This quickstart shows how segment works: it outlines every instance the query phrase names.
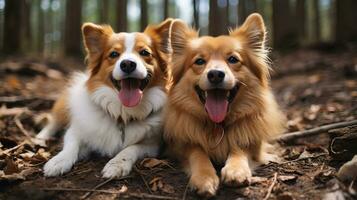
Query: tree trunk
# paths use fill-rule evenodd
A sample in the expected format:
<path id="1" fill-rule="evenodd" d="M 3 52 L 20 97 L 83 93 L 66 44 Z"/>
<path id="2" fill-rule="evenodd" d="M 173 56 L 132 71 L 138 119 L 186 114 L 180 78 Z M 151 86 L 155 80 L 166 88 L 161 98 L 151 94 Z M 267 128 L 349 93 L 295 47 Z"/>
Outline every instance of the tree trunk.
<path id="1" fill-rule="evenodd" d="M 257 1 L 255 0 L 240 0 L 238 4 L 238 23 L 239 25 L 243 24 L 245 20 L 249 15 L 250 14 L 254 12 L 257 12 Z"/>
<path id="2" fill-rule="evenodd" d="M 316 43 L 320 42 L 320 18 L 319 5 L 319 1 L 317 0 L 313 0 L 313 8 L 314 14 L 313 18 L 314 28 L 314 42 Z"/>
<path id="3" fill-rule="evenodd" d="M 64 52 L 66 56 L 76 57 L 81 55 L 81 29 L 80 31 L 81 23 L 81 12 L 82 4 L 81 0 L 67 0 L 66 2 L 66 6 L 65 27 L 64 48 Z"/>
<path id="4" fill-rule="evenodd" d="M 296 13 L 297 27 L 300 44 L 302 43 L 305 38 L 306 34 L 306 29 L 305 25 L 306 19 L 306 12 L 305 7 L 306 3 L 305 0 L 297 0 L 296 5 Z"/>
<path id="5" fill-rule="evenodd" d="M 21 7 L 22 13 L 21 12 L 22 17 L 21 21 L 23 22 L 21 28 L 20 27 L 22 35 L 21 38 L 22 38 L 21 42 L 23 46 L 22 48 L 26 50 L 26 52 L 31 51 L 32 44 L 31 35 L 32 35 L 31 32 L 31 2 L 28 0 L 23 0 L 23 6 Z"/>
<path id="6" fill-rule="evenodd" d="M 336 41 L 340 43 L 352 41 L 353 42 L 357 42 L 357 28 L 356 24 L 357 16 L 357 1 L 355 0 L 336 0 L 336 27 L 335 29 Z"/>
<path id="7" fill-rule="evenodd" d="M 118 32 L 126 32 L 127 30 L 127 0 L 118 0 L 117 3 L 117 10 L 116 14 L 117 22 L 117 27 L 116 27 Z"/>
<path id="8" fill-rule="evenodd" d="M 228 20 L 227 19 L 226 11 L 226 7 L 219 7 L 217 3 L 217 0 L 212 0 L 210 1 L 209 18 L 209 34 L 213 36 L 217 36 L 222 34 L 226 34 L 228 32 L 227 25 Z M 229 2 L 227 1 L 226 1 L 227 3 Z"/>
<path id="9" fill-rule="evenodd" d="M 294 24 L 293 19 L 291 15 L 290 9 L 290 5 L 289 1 L 285 0 L 273 0 L 273 43 L 275 48 L 290 48 L 296 46 L 297 41 L 296 36 L 296 32 L 294 29 Z"/>
<path id="10" fill-rule="evenodd" d="M 139 1 L 141 2 L 141 18 L 140 23 L 141 31 L 145 30 L 145 29 L 148 24 L 148 5 L 147 0 L 143 0 Z"/>
<path id="11" fill-rule="evenodd" d="M 164 20 L 169 17 L 169 0 L 164 0 Z"/>
<path id="12" fill-rule="evenodd" d="M 99 1 L 100 7 L 100 22 L 103 23 L 107 23 L 105 24 L 109 23 L 109 4 L 108 0 L 101 0 Z M 121 1 L 123 0 L 119 0 Z"/>
<path id="13" fill-rule="evenodd" d="M 199 7 L 200 1 L 198 0 L 192 0 L 193 6 L 193 18 L 194 16 L 193 27 L 194 27 L 198 29 L 199 27 Z"/>
<path id="14" fill-rule="evenodd" d="M 23 30 L 18 27 L 22 27 L 22 21 L 21 12 L 22 8 L 24 5 L 24 1 L 22 0 L 5 0 L 4 21 L 4 30 L 3 47 L 3 51 L 5 55 L 14 54 L 19 54 L 21 51 L 21 30 Z"/>
<path id="15" fill-rule="evenodd" d="M 36 48 L 37 52 L 41 55 L 43 55 L 44 45 L 44 13 L 42 8 L 41 7 L 41 1 L 37 1 L 36 3 L 36 7 L 38 20 L 36 25 L 37 29 L 37 34 L 33 37 L 36 37 Z"/>
<path id="16" fill-rule="evenodd" d="M 246 4 L 245 6 L 246 0 L 240 0 L 238 4 L 238 25 L 239 25 L 243 24 L 245 19 L 247 17 L 246 8 Z"/>

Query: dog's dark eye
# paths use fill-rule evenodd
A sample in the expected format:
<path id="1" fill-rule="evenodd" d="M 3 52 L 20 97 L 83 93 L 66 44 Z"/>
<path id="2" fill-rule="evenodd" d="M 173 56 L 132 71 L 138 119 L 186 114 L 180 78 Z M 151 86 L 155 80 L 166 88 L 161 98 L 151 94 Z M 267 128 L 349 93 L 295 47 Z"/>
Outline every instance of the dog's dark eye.
<path id="1" fill-rule="evenodd" d="M 198 65 L 203 65 L 207 62 L 203 59 L 201 58 L 199 58 L 195 60 L 195 64 Z"/>
<path id="2" fill-rule="evenodd" d="M 119 53 L 115 51 L 112 51 L 109 56 L 111 58 L 115 58 L 119 56 Z"/>
<path id="3" fill-rule="evenodd" d="M 144 49 L 145 50 L 142 50 L 138 53 L 142 56 L 149 56 L 150 55 L 150 51 L 149 53 L 148 51 Z"/>
<path id="4" fill-rule="evenodd" d="M 232 56 L 231 56 L 228 58 L 228 62 L 232 64 L 238 63 L 239 61 L 236 57 Z"/>

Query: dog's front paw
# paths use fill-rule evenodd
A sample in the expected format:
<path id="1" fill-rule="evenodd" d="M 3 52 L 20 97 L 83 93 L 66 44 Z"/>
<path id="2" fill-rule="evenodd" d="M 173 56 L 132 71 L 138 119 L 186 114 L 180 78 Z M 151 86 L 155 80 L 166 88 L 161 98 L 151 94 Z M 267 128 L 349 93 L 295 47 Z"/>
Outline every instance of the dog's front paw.
<path id="1" fill-rule="evenodd" d="M 210 174 L 212 175 L 206 174 L 207 175 L 198 174 L 196 175 L 192 175 L 190 179 L 190 186 L 192 189 L 197 191 L 197 194 L 203 197 L 207 198 L 211 197 L 215 195 L 219 185 L 219 179 L 217 175 L 215 174 Z"/>
<path id="2" fill-rule="evenodd" d="M 65 158 L 65 157 L 58 155 L 48 161 L 45 165 L 43 171 L 44 169 L 44 175 L 48 177 L 56 176 L 61 175 L 67 172 L 72 168 L 73 164 L 74 163 L 70 160 Z"/>
<path id="3" fill-rule="evenodd" d="M 132 166 L 132 162 L 129 160 L 125 160 L 123 159 L 118 161 L 113 159 L 106 164 L 102 171 L 103 177 L 106 178 L 117 178 L 121 177 L 126 176 L 131 172 Z"/>
<path id="4" fill-rule="evenodd" d="M 224 184 L 231 186 L 242 185 L 249 184 L 252 176 L 251 170 L 250 170 L 249 166 L 241 165 L 243 166 L 227 165 L 221 169 L 221 179 Z"/>

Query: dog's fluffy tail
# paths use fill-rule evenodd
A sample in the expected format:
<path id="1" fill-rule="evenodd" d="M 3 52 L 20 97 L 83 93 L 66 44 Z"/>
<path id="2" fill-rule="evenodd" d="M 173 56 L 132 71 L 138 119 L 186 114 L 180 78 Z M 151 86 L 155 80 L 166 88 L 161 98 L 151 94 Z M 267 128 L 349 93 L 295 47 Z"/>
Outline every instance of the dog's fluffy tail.
<path id="1" fill-rule="evenodd" d="M 36 137 L 37 139 L 46 140 L 53 138 L 58 131 L 65 128 L 68 124 L 69 120 L 69 112 L 67 100 L 67 96 L 66 94 L 62 94 L 61 96 L 56 102 L 53 108 L 47 124 L 39 133 Z"/>

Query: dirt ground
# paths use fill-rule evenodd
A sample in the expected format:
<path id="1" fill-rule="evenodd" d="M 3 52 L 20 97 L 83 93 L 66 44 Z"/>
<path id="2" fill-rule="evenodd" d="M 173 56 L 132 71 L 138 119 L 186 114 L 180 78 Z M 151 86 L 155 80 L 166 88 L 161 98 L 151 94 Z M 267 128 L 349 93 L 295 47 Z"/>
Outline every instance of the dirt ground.
<path id="1" fill-rule="evenodd" d="M 87 160 L 81 161 L 68 173 L 60 177 L 45 178 L 41 170 L 47 159 L 54 155 L 61 149 L 62 139 L 51 141 L 47 147 L 31 142 L 31 138 L 40 130 L 46 120 L 46 115 L 63 88 L 70 73 L 74 70 L 83 69 L 83 64 L 71 61 L 43 61 L 27 58 L 13 58 L 0 61 L 0 199 L 119 199 L 123 198 L 144 199 L 197 199 L 196 194 L 187 188 L 188 179 L 175 162 L 165 158 L 140 160 L 131 174 L 124 179 L 107 181 L 101 178 L 101 170 L 109 159 L 93 155 Z M 272 87 L 281 106 L 288 118 L 287 132 L 309 129 L 325 124 L 357 119 L 357 54 L 350 51 L 326 52 L 305 49 L 282 55 L 273 55 L 274 69 L 272 80 Z M 342 197 L 349 199 L 357 198 L 356 194 L 357 184 L 341 183 L 334 175 L 343 162 L 329 155 L 328 148 L 331 138 L 324 133 L 317 136 L 301 139 L 288 144 L 281 143 L 281 156 L 284 161 L 261 166 L 256 170 L 251 185 L 236 188 L 221 186 L 215 199 L 264 199 L 269 191 L 268 199 L 288 200 L 293 199 L 335 199 Z M 91 193 L 86 193 L 92 189 L 98 190 Z"/>

